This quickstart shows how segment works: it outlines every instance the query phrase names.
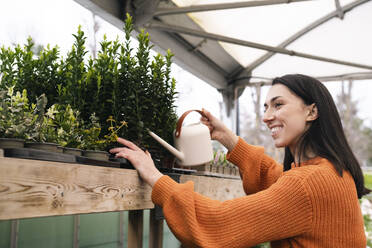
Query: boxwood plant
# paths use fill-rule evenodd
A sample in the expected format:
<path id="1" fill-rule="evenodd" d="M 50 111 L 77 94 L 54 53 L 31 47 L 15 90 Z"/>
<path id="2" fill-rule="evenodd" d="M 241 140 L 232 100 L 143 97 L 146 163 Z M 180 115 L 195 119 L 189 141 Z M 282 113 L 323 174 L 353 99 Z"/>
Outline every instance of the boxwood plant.
<path id="1" fill-rule="evenodd" d="M 118 129 L 114 134 L 131 140 L 144 149 L 151 150 L 155 159 L 161 159 L 170 155 L 167 151 L 149 136 L 146 130 L 150 129 L 172 144 L 172 133 L 175 127 L 177 118 L 175 111 L 175 81 L 171 76 L 172 53 L 168 51 L 164 56 L 159 54 L 154 57 L 150 56 L 151 47 L 149 34 L 142 30 L 137 36 L 138 48 L 133 49 L 131 34 L 133 30 L 132 19 L 128 14 L 124 26 L 124 41 L 115 40 L 111 41 L 104 37 L 102 41 L 96 59 L 89 55 L 85 46 L 86 37 L 80 26 L 74 35 L 75 41 L 65 58 L 60 56 L 59 48 L 46 46 L 37 54 L 33 54 L 35 44 L 30 37 L 26 44 L 8 48 L 2 47 L 0 51 L 0 90 L 6 90 L 11 86 L 16 91 L 26 90 L 30 101 L 35 103 L 40 95 L 44 94 L 47 99 L 46 109 L 50 111 L 69 111 L 73 109 L 75 114 L 79 113 L 80 127 L 76 128 L 59 129 L 60 135 L 63 130 L 63 135 L 71 135 L 71 137 L 64 137 L 62 142 L 66 145 L 87 147 L 98 146 L 101 150 L 117 144 L 112 144 L 112 126 L 108 120 L 110 118 L 118 123 L 126 123 L 125 128 Z M 59 114 L 53 112 L 54 118 L 67 121 L 70 117 Z M 87 131 L 77 136 L 78 129 Z M 81 143 L 72 141 L 81 137 Z M 40 141 L 48 139 L 41 137 L 39 132 Z"/>
<path id="2" fill-rule="evenodd" d="M 23 89 L 22 93 L 14 91 L 14 85 L 6 90 L 0 90 L 0 138 L 8 138 L 29 139 L 34 125 L 36 121 L 36 116 L 34 115 L 34 111 L 36 106 L 33 104 L 29 104 L 29 101 L 27 97 L 27 91 Z"/>

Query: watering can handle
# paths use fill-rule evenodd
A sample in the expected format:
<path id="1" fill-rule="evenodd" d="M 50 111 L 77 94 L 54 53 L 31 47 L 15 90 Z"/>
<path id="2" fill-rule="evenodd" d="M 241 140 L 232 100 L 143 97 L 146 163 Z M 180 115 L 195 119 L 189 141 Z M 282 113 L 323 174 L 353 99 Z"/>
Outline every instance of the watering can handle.
<path id="1" fill-rule="evenodd" d="M 179 137 L 181 133 L 181 129 L 183 121 L 188 114 L 193 111 L 195 111 L 202 115 L 203 117 L 207 117 L 206 116 L 202 111 L 198 110 L 189 110 L 182 114 L 182 115 L 179 119 L 177 123 L 175 135 L 178 138 Z"/>

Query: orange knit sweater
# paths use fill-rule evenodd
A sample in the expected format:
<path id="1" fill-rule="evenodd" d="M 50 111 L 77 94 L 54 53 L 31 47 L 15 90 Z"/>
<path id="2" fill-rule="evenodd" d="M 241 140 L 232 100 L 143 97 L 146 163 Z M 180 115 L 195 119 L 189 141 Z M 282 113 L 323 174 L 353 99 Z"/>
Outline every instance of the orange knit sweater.
<path id="1" fill-rule="evenodd" d="M 153 187 L 152 199 L 155 204 L 162 206 L 167 223 L 177 238 L 187 247 L 250 247 L 256 244 L 271 241 L 271 247 L 293 247 L 366 248 L 366 241 L 362 216 L 353 179 L 349 173 L 344 172 L 342 178 L 338 175 L 329 161 L 323 158 L 312 159 L 283 173 L 283 167 L 264 154 L 263 148 L 248 145 L 240 138 L 238 143 L 228 155 L 228 159 L 239 167 L 246 196 L 222 202 L 210 199 L 194 192 L 192 181 L 180 185 L 167 176 L 161 177 Z"/>

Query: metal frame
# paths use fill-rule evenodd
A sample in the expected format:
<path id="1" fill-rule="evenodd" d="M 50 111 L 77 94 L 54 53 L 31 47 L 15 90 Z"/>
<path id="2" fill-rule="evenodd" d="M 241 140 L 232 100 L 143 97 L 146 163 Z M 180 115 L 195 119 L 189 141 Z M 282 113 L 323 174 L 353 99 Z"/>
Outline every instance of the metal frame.
<path id="1" fill-rule="evenodd" d="M 344 11 L 343 11 L 339 0 L 335 0 L 335 4 L 337 13 L 339 18 L 342 20 L 344 16 Z"/>
<path id="2" fill-rule="evenodd" d="M 357 72 L 353 73 L 341 74 L 337 75 L 325 76 L 315 77 L 315 78 L 324 83 L 325 82 L 329 82 L 357 80 L 372 80 L 372 72 Z M 271 85 L 273 79 L 271 78 L 264 78 L 251 76 L 249 82 L 244 85 L 247 86 L 253 86 L 258 85 L 263 86 L 267 86 Z"/>
<path id="3" fill-rule="evenodd" d="M 301 57 L 320 61 L 349 66 L 366 69 L 372 70 L 372 66 L 349 62 L 335 59 L 318 56 L 286 49 L 280 47 L 276 47 L 248 41 L 233 38 L 215 34 L 206 32 L 173 25 L 168 24 L 164 24 L 160 22 L 152 22 L 145 25 L 146 28 L 151 29 L 156 29 L 168 32 L 181 33 L 195 36 L 213 40 L 235 44 L 268 51 L 287 55 Z"/>
<path id="4" fill-rule="evenodd" d="M 159 8 L 154 14 L 155 17 L 167 15 L 182 14 L 194 12 L 199 12 L 210 11 L 230 9 L 239 8 L 253 7 L 269 5 L 283 4 L 287 4 L 295 2 L 310 1 L 314 0 L 261 0 L 259 1 L 254 1 L 238 2 L 230 3 L 216 4 L 198 5 L 186 7 L 168 8 Z"/>
<path id="5" fill-rule="evenodd" d="M 351 80 L 372 80 L 372 72 L 359 72 L 355 73 L 351 73 L 338 75 L 328 76 L 318 77 L 316 78 L 322 82 L 340 81 Z"/>
<path id="6" fill-rule="evenodd" d="M 278 47 L 283 48 L 287 47 L 289 45 L 314 29 L 330 20 L 335 17 L 339 17 L 339 10 L 336 10 L 315 21 L 306 27 L 296 33 L 280 44 Z M 276 52 L 268 52 L 253 62 L 244 69 L 240 68 L 236 69 L 232 74 L 231 72 L 231 77 L 241 74 L 244 70 L 248 71 L 252 71 L 253 70 L 273 56 Z M 370 1 L 371 0 L 358 0 L 342 7 L 342 13 L 345 13 L 350 11 L 354 8 Z"/>
<path id="7" fill-rule="evenodd" d="M 204 72 L 197 75 L 205 80 L 213 86 L 219 89 L 227 89 L 230 84 L 235 84 L 235 79 L 250 76 L 253 70 L 277 53 L 279 53 L 313 59 L 339 64 L 358 67 L 371 70 L 372 66 L 331 59 L 319 56 L 314 56 L 310 54 L 295 52 L 284 48 L 317 27 L 335 17 L 342 18 L 345 13 L 360 5 L 368 2 L 371 0 L 357 0 L 341 8 L 340 0 L 335 0 L 335 11 L 332 12 L 309 25 L 286 40 L 276 47 L 240 40 L 208 33 L 202 31 L 165 24 L 157 21 L 144 25 L 151 28 L 151 35 L 155 44 L 175 44 L 171 48 L 181 54 L 182 60 L 187 61 L 186 64 L 181 61 L 180 65 L 190 69 L 191 66 L 204 69 L 198 69 Z M 118 27 L 122 26 L 123 24 L 115 9 L 120 8 L 131 9 L 127 6 L 134 6 L 140 8 L 135 13 L 139 19 L 153 20 L 158 17 L 180 13 L 238 8 L 276 4 L 299 2 L 304 0 L 261 0 L 219 4 L 204 5 L 176 8 L 155 8 L 152 0 L 123 0 L 118 2 L 117 0 L 74 0 L 77 2 L 112 23 Z M 220 66 L 211 60 L 197 47 L 189 43 L 179 34 L 186 34 L 210 40 L 219 41 L 223 41 L 269 51 L 267 53 L 253 62 L 245 68 L 237 65 L 235 69 L 226 71 Z M 152 3 L 150 9 L 142 6 L 150 5 L 146 3 Z M 202 73 L 208 75 L 208 79 L 203 77 Z M 162 6 L 158 0 L 156 2 Z M 197 71 L 191 69 L 194 73 Z"/>

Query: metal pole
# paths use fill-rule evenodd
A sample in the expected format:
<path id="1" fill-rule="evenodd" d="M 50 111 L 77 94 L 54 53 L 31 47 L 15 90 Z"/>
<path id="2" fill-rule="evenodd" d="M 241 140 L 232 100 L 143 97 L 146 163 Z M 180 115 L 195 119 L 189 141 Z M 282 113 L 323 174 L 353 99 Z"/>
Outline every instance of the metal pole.
<path id="1" fill-rule="evenodd" d="M 80 226 L 80 215 L 74 215 L 74 233 L 73 248 L 79 248 L 79 242 Z"/>
<path id="2" fill-rule="evenodd" d="M 368 80 L 372 79 L 372 72 L 362 72 L 358 73 L 352 73 L 337 75 L 330 76 L 316 77 L 319 81 L 326 82 L 332 81 L 351 80 Z"/>
<path id="3" fill-rule="evenodd" d="M 125 212 L 121 211 L 119 213 L 119 242 L 118 247 L 123 248 L 124 244 L 124 226 L 123 228 L 124 222 L 124 213 Z"/>
<path id="4" fill-rule="evenodd" d="M 336 10 L 338 14 L 337 14 L 340 19 L 342 20 L 344 16 L 344 12 L 343 11 L 339 0 L 335 0 Z"/>
<path id="5" fill-rule="evenodd" d="M 311 59 L 321 61 L 350 66 L 360 68 L 372 70 L 372 66 L 355 63 L 344 61 L 313 55 L 308 54 L 285 49 L 283 48 L 270 46 L 253 42 L 247 41 L 242 40 L 210 33 L 178 26 L 166 24 L 159 22 L 150 22 L 152 23 L 146 24 L 146 28 L 153 29 L 157 29 L 169 32 L 181 33 L 209 39 L 219 41 L 240 45 L 254 48 L 273 52 L 283 54 Z"/>
<path id="6" fill-rule="evenodd" d="M 13 248 L 17 248 L 18 244 L 18 240 L 19 226 L 19 220 L 12 220 L 11 223 L 11 232 L 10 247 Z"/>
<path id="7" fill-rule="evenodd" d="M 309 1 L 313 1 L 311 0 L 259 0 L 261 1 L 256 1 L 236 2 L 232 3 L 214 4 L 198 5 L 185 7 L 171 8 L 161 8 L 156 11 L 154 15 L 155 16 L 161 16 L 168 15 L 181 14 L 193 12 L 199 12 L 210 11 L 230 9 L 239 8 L 253 7 L 269 5 L 283 4 L 287 4 L 295 2 Z"/>
<path id="8" fill-rule="evenodd" d="M 236 135 L 240 136 L 240 116 L 239 101 L 239 97 L 237 97 L 236 100 Z"/>
<path id="9" fill-rule="evenodd" d="M 324 76 L 320 77 L 312 76 L 322 82 L 331 82 L 349 80 L 371 80 L 372 78 L 372 72 L 361 72 L 357 73 L 351 73 L 338 75 L 328 76 Z M 258 85 L 263 86 L 270 86 L 272 82 L 272 79 L 268 78 L 267 79 L 258 81 L 250 81 L 244 85 L 247 86 L 254 86 Z M 251 78 L 255 78 L 253 75 Z"/>

